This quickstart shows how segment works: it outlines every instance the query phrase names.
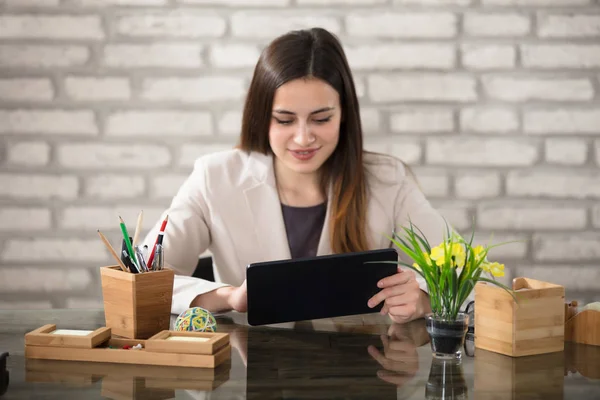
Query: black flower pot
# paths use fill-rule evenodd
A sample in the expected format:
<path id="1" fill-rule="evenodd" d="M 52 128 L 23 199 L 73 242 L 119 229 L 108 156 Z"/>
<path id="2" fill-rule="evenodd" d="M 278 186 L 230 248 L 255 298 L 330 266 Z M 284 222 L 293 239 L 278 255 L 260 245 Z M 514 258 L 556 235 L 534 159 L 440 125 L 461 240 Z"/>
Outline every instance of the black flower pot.
<path id="1" fill-rule="evenodd" d="M 469 316 L 464 313 L 458 313 L 456 319 L 452 320 L 441 318 L 432 314 L 425 315 L 426 327 L 431 339 L 431 346 L 434 357 L 442 359 L 460 359 L 468 326 Z"/>

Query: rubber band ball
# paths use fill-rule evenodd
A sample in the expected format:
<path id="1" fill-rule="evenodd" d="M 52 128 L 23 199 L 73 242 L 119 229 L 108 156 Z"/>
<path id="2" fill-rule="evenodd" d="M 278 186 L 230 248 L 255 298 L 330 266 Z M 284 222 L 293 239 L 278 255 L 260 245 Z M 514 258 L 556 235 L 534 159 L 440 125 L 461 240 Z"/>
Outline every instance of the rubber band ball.
<path id="1" fill-rule="evenodd" d="M 215 319 L 211 312 L 200 307 L 193 307 L 186 310 L 177 317 L 175 324 L 175 331 L 186 331 L 209 332 L 216 332 L 217 324 Z"/>

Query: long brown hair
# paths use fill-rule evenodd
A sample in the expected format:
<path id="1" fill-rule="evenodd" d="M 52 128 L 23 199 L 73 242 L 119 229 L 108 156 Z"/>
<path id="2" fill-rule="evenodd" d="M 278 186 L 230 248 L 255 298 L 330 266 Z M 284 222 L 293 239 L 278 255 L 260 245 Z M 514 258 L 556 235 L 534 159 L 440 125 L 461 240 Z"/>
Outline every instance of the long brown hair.
<path id="1" fill-rule="evenodd" d="M 334 88 L 339 94 L 341 110 L 340 136 L 337 147 L 321 168 L 321 188 L 325 194 L 331 184 L 331 195 L 330 226 L 330 244 L 334 253 L 342 253 L 368 250 L 366 227 L 367 194 L 363 150 L 362 128 L 354 81 L 343 49 L 337 38 L 329 32 L 320 28 L 292 31 L 277 38 L 264 49 L 257 63 L 244 107 L 240 143 L 239 147 L 246 151 L 254 151 L 266 154 L 273 154 L 269 141 L 269 131 L 274 95 L 277 88 L 291 80 L 312 77 L 322 80 Z"/>

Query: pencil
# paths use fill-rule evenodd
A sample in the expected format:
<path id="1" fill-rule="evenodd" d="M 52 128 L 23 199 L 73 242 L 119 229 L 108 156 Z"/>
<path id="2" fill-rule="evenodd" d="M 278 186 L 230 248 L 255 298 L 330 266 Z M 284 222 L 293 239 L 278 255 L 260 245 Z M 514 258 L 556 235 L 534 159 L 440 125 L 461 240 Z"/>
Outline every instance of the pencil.
<path id="1" fill-rule="evenodd" d="M 141 210 L 138 216 L 136 228 L 134 234 L 132 245 L 135 249 L 135 247 L 138 241 L 140 233 L 141 233 L 141 229 L 143 218 L 143 210 Z"/>
<path id="2" fill-rule="evenodd" d="M 126 226 L 122 218 L 119 216 L 121 230 L 124 237 L 125 242 L 128 253 L 131 259 L 133 264 L 139 269 L 135 261 L 135 254 L 132 247 L 128 232 L 127 231 Z"/>
<path id="3" fill-rule="evenodd" d="M 126 266 L 125 266 L 108 240 L 99 230 L 97 231 L 101 239 L 112 255 L 117 261 L 119 266 L 123 272 L 130 272 Z"/>

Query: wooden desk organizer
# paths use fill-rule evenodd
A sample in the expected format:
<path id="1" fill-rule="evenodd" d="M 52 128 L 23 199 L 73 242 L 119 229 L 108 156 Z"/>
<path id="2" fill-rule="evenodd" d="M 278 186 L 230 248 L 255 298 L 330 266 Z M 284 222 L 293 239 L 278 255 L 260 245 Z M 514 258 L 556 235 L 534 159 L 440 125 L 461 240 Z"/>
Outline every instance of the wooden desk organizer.
<path id="1" fill-rule="evenodd" d="M 180 335 L 180 332 L 168 331 L 160 332 L 157 338 L 146 340 L 119 338 L 110 337 L 110 328 L 99 329 L 90 334 L 90 339 L 95 344 L 92 348 L 78 347 L 79 343 L 74 344 L 67 339 L 60 343 L 56 342 L 49 344 L 39 339 L 40 331 L 50 336 L 57 326 L 53 325 L 46 325 L 25 335 L 25 358 L 38 359 L 73 361 L 81 361 L 164 366 L 214 368 L 230 358 L 231 349 L 228 333 L 185 332 L 184 340 L 189 337 L 190 341 L 172 340 L 164 340 L 171 335 Z M 142 344 L 143 349 L 123 349 L 125 345 L 133 347 Z M 197 350 L 190 352 L 186 345 Z M 156 341 L 155 345 L 147 345 L 151 341 Z M 81 336 L 72 336 L 73 340 Z M 159 347 L 159 351 L 154 350 Z"/>
<path id="2" fill-rule="evenodd" d="M 513 287 L 518 303 L 514 301 L 513 297 L 502 288 L 483 282 L 478 282 L 475 287 L 475 347 L 515 357 L 563 351 L 564 347 L 564 306 L 565 290 L 562 286 L 532 279 L 519 277 L 513 280 Z"/>
<path id="3" fill-rule="evenodd" d="M 174 271 L 167 269 L 137 274 L 122 271 L 116 266 L 101 267 L 101 277 L 106 326 L 112 330 L 112 334 L 132 339 L 146 339 L 161 331 L 169 329 L 171 307 L 173 291 Z"/>
<path id="4" fill-rule="evenodd" d="M 598 346 L 600 346 L 600 311 L 588 309 L 578 313 L 577 308 L 578 304 L 576 300 L 569 303 L 565 303 L 565 315 L 564 340 L 567 341 Z"/>

